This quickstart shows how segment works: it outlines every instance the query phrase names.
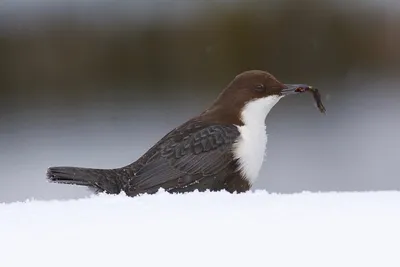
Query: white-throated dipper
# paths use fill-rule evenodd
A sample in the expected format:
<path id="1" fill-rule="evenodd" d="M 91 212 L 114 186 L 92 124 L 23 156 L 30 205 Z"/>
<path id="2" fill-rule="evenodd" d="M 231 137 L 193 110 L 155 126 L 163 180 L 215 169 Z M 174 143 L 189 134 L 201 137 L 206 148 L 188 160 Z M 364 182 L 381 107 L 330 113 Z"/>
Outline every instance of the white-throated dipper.
<path id="1" fill-rule="evenodd" d="M 207 190 L 214 191 L 224 190 L 241 193 L 249 190 L 258 177 L 264 158 L 267 142 L 265 119 L 272 108 L 281 98 L 287 95 L 304 92 L 313 87 L 302 84 L 283 84 L 268 72 L 257 70 L 250 70 L 237 75 L 220 94 L 211 106 L 199 115 L 191 119 L 168 133 L 135 162 L 124 167 L 112 169 L 98 169 L 74 167 L 50 167 L 47 172 L 47 178 L 52 182 L 87 186 L 97 192 L 104 192 L 112 194 L 117 194 L 123 191 L 129 196 L 134 196 L 145 193 L 152 194 L 162 188 L 168 192 L 188 192 L 196 190 L 203 191 Z"/>

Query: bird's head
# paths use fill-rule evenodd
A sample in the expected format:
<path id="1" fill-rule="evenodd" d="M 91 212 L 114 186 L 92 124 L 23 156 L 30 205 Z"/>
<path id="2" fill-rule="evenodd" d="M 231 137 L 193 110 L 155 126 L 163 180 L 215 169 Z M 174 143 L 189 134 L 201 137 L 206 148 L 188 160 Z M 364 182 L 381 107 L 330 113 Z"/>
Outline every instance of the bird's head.
<path id="1" fill-rule="evenodd" d="M 284 84 L 279 81 L 271 74 L 265 71 L 257 70 L 251 70 L 238 74 L 221 93 L 213 105 L 207 112 L 218 111 L 219 119 L 221 121 L 228 120 L 235 124 L 245 124 L 244 120 L 251 120 L 252 117 L 256 118 L 256 117 L 264 120 L 274 105 L 283 97 L 289 95 L 301 93 L 306 91 L 311 87 L 304 84 Z"/>

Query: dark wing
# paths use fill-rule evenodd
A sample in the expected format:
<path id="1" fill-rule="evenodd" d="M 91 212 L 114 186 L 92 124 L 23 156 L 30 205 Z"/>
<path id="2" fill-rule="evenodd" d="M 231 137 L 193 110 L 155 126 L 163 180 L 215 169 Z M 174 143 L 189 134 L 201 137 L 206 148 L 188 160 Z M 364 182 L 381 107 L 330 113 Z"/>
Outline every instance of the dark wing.
<path id="1" fill-rule="evenodd" d="M 214 183 L 210 179 L 218 179 L 224 177 L 224 173 L 228 165 L 232 163 L 232 145 L 236 140 L 240 133 L 235 125 L 204 125 L 201 123 L 187 123 L 176 129 L 170 133 L 159 142 L 151 149 L 139 160 L 140 168 L 135 171 L 135 176 L 129 181 L 129 185 L 126 189 L 127 194 L 150 193 L 155 192 L 161 187 L 168 191 L 178 191 L 191 185 L 200 183 L 205 179 L 209 179 L 206 186 L 210 186 Z"/>

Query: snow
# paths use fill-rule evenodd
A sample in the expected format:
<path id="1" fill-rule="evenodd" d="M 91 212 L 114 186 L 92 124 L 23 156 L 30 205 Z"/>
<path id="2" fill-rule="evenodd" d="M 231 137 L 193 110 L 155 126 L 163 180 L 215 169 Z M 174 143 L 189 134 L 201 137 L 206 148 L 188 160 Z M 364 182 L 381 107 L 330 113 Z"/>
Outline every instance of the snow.
<path id="1" fill-rule="evenodd" d="M 132 198 L 121 195 L 116 196 L 106 195 L 94 196 L 84 199 L 60 201 L 38 201 L 34 200 L 0 205 L 0 266 L 36 266 L 40 267 L 55 266 L 141 266 L 333 266 L 400 266 L 399 244 L 400 240 L 400 192 L 328 193 L 271 194 L 264 191 L 256 191 L 251 193 L 239 194 L 199 192 L 171 195 L 164 192 Z"/>

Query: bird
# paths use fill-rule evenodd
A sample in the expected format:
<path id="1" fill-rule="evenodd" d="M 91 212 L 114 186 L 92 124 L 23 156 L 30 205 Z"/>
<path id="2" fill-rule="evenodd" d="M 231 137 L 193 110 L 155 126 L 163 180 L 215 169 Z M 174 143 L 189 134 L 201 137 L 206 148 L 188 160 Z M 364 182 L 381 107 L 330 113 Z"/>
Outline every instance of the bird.
<path id="1" fill-rule="evenodd" d="M 153 194 L 161 190 L 171 193 L 184 193 L 196 191 L 226 191 L 232 193 L 243 193 L 250 190 L 258 178 L 263 163 L 267 145 L 266 118 L 273 107 L 285 96 L 301 93 L 312 87 L 306 84 L 283 84 L 269 72 L 261 70 L 247 70 L 236 75 L 219 94 L 208 108 L 179 126 L 171 130 L 138 159 L 129 165 L 111 169 L 104 169 L 81 167 L 51 167 L 47 169 L 46 175 L 49 182 L 85 186 L 96 193 L 119 194 L 123 192 L 128 196 L 133 197 L 145 194 Z"/>

